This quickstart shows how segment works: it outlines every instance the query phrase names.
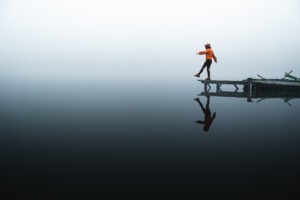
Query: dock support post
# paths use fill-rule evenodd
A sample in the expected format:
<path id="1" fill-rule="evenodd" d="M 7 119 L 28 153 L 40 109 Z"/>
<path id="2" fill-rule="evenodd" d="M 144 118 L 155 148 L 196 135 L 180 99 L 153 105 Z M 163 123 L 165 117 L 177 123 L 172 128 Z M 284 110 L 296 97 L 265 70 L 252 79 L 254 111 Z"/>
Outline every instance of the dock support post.
<path id="1" fill-rule="evenodd" d="M 217 83 L 216 86 L 216 92 L 219 92 L 220 90 L 220 88 L 221 84 Z"/>
<path id="2" fill-rule="evenodd" d="M 207 83 L 204 83 L 204 91 L 207 92 Z"/>
<path id="3" fill-rule="evenodd" d="M 252 102 L 252 98 L 251 100 L 252 96 L 252 79 L 250 78 L 247 79 L 248 93 L 247 100 L 248 102 Z"/>

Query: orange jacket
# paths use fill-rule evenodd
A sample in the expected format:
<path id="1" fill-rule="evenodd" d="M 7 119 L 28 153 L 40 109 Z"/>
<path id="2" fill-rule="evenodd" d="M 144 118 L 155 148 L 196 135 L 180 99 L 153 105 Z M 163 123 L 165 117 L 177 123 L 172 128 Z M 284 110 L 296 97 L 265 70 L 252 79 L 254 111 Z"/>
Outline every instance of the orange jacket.
<path id="1" fill-rule="evenodd" d="M 213 50 L 210 48 L 205 51 L 202 51 L 198 53 L 201 55 L 206 54 L 206 59 L 210 60 L 214 59 L 215 62 L 217 62 L 217 59 L 215 55 L 214 54 Z"/>

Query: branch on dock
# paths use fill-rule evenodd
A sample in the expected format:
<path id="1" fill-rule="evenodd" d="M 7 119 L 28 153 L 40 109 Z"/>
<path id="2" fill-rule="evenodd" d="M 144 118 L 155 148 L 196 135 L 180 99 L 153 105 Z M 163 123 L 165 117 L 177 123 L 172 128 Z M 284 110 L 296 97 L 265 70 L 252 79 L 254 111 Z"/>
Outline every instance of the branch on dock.
<path id="1" fill-rule="evenodd" d="M 258 74 L 256 75 L 262 79 L 262 80 L 266 80 L 267 79 L 263 77 Z"/>

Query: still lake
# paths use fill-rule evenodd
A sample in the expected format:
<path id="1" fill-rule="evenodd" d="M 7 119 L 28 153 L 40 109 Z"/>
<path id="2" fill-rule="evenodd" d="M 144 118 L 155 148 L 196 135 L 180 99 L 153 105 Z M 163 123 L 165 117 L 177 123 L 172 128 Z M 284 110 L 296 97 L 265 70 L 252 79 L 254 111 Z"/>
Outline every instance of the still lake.
<path id="1" fill-rule="evenodd" d="M 2 195 L 9 198 L 26 197 L 49 198 L 78 197 L 100 197 L 180 196 L 213 197 L 250 196 L 291 195 L 297 191 L 297 186 L 293 183 L 299 179 L 300 157 L 300 137 L 299 133 L 300 101 L 297 97 L 287 102 L 280 98 L 259 100 L 254 98 L 251 103 L 244 98 L 222 97 L 210 97 L 209 107 L 212 115 L 216 113 L 208 130 L 204 130 L 204 125 L 196 122 L 206 118 L 196 97 L 206 109 L 207 97 L 199 95 L 203 90 L 203 85 L 192 76 L 179 79 L 145 79 L 141 77 L 103 78 L 82 75 L 66 77 L 62 76 L 23 76 L 19 74 L 2 77 L 0 89 L 1 93 L 0 106 L 1 130 L 0 141 L 1 169 L 1 181 L 4 186 Z"/>

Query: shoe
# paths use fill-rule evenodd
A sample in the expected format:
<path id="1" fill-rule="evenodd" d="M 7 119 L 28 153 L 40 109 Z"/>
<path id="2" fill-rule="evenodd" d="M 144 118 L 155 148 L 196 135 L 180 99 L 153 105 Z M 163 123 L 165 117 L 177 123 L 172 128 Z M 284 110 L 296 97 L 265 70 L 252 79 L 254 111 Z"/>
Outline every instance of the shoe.
<path id="1" fill-rule="evenodd" d="M 208 79 L 204 79 L 207 80 L 212 80 L 210 78 L 206 78 Z"/>
<path id="2" fill-rule="evenodd" d="M 199 98 L 194 98 L 195 101 L 199 101 Z"/>
<path id="3" fill-rule="evenodd" d="M 194 76 L 199 78 L 200 76 L 200 74 L 195 74 Z"/>

